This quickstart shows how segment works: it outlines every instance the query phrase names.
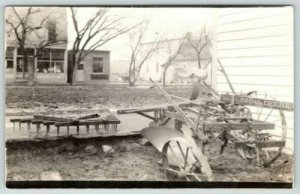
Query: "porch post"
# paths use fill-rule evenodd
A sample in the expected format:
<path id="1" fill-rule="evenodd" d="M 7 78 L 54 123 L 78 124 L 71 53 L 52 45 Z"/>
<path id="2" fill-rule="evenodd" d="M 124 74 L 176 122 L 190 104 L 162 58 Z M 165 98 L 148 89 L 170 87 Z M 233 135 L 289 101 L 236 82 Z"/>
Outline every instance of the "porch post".
<path id="1" fill-rule="evenodd" d="M 13 54 L 13 76 L 15 80 L 17 77 L 17 47 L 14 47 Z"/>
<path id="2" fill-rule="evenodd" d="M 64 56 L 64 69 L 63 67 L 64 73 L 63 71 L 65 81 L 63 82 L 66 83 L 67 83 L 68 69 L 68 49 L 65 49 Z"/>

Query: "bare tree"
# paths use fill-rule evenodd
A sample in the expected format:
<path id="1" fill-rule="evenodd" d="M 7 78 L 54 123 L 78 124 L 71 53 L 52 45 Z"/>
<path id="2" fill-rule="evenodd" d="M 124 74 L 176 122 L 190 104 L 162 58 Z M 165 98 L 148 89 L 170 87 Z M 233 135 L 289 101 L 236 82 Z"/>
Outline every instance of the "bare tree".
<path id="1" fill-rule="evenodd" d="M 210 36 L 206 31 L 206 27 L 204 27 L 201 31 L 199 35 L 199 37 L 192 37 L 190 33 L 187 37 L 187 39 L 188 41 L 195 53 L 197 57 L 197 60 L 198 66 L 201 70 L 201 68 L 206 69 L 207 67 L 211 62 L 211 56 L 207 57 L 208 56 L 204 56 L 204 50 L 210 48 L 212 44 L 212 40 Z M 204 64 L 202 64 L 203 61 L 208 61 Z"/>
<path id="2" fill-rule="evenodd" d="M 120 16 L 109 14 L 109 9 L 103 8 L 99 8 L 94 15 L 91 16 L 83 25 L 79 25 L 79 17 L 78 10 L 81 9 L 72 7 L 70 8 L 72 20 L 76 35 L 72 48 L 72 52 L 71 57 L 72 63 L 68 71 L 68 83 L 73 84 L 76 79 L 76 71 L 80 62 L 86 57 L 88 52 L 83 51 L 93 51 L 97 49 L 113 39 L 127 32 L 136 27 L 136 25 L 130 26 L 123 26 L 120 22 L 126 18 Z"/>
<path id="3" fill-rule="evenodd" d="M 158 47 L 158 36 L 151 42 L 144 44 L 143 43 L 148 26 L 148 21 L 143 21 L 136 30 L 132 31 L 129 35 L 130 47 L 131 51 L 129 67 L 129 85 L 133 87 L 136 83 L 140 75 L 141 69 L 145 63 L 147 61 L 151 58 L 157 49 Z"/>
<path id="4" fill-rule="evenodd" d="M 166 83 L 166 77 L 168 68 L 173 64 L 173 62 L 181 52 L 184 44 L 186 40 L 186 37 L 183 38 L 179 40 L 179 44 L 173 44 L 172 45 L 171 40 L 167 39 L 165 41 L 166 44 L 168 57 L 166 62 L 163 65 L 162 63 L 163 69 L 163 84 L 165 87 Z"/>
<path id="5" fill-rule="evenodd" d="M 32 85 L 33 83 L 35 68 L 33 61 L 34 60 L 29 60 L 28 51 L 26 47 L 29 35 L 32 35 L 38 40 L 36 44 L 32 46 L 38 50 L 38 52 L 48 46 L 55 44 L 61 44 L 62 41 L 45 39 L 45 37 L 41 37 L 38 33 L 38 29 L 39 30 L 43 28 L 49 28 L 45 25 L 50 19 L 50 14 L 43 16 L 40 15 L 38 16 L 36 15 L 41 12 L 42 11 L 38 8 L 29 7 L 16 9 L 15 7 L 11 7 L 12 15 L 6 18 L 5 22 L 9 27 L 7 31 L 9 33 L 12 31 L 14 34 L 19 47 L 20 53 L 23 57 L 22 56 L 22 61 L 23 67 L 22 65 L 23 78 L 25 78 L 25 67 L 28 66 L 29 78 L 29 84 Z M 37 25 L 33 21 L 37 17 L 42 17 Z M 39 54 L 32 55 L 32 59 L 34 59 Z M 55 22 L 54 20 L 51 22 Z"/>

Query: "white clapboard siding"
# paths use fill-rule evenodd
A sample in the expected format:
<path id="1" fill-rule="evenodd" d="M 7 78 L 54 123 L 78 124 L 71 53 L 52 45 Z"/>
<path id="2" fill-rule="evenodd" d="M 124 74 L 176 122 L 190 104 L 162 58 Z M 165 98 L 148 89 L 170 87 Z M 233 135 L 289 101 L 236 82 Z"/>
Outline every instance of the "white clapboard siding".
<path id="1" fill-rule="evenodd" d="M 236 92 L 242 92 L 257 91 L 261 93 L 266 93 L 279 100 L 291 102 L 294 102 L 294 62 L 293 57 L 294 53 L 293 46 L 293 9 L 290 7 L 260 7 L 258 8 L 222 8 L 218 10 L 216 24 L 217 28 L 216 37 L 216 47 L 217 57 L 221 62 L 225 69 L 233 85 Z M 288 132 L 287 135 L 287 150 L 293 151 L 294 127 L 294 112 L 285 112 Z M 217 71 L 217 90 L 223 92 L 230 92 L 230 89 L 223 74 Z M 279 113 L 275 111 L 271 113 L 268 118 L 269 121 L 275 121 L 276 127 L 273 133 L 280 136 L 280 120 Z M 254 118 L 259 116 L 262 121 L 268 114 L 270 110 L 264 110 L 261 112 L 256 108 L 252 108 Z"/>

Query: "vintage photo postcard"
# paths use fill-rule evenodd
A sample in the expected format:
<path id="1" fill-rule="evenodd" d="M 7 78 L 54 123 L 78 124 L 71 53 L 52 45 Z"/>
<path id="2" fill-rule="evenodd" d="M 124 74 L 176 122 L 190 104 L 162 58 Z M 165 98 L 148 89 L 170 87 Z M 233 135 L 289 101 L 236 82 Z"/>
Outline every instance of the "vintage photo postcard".
<path id="1" fill-rule="evenodd" d="M 294 29 L 293 6 L 209 7 L 136 7 L 12 6 L 6 6 L 5 11 L 5 59 L 6 105 L 5 116 L 6 160 L 6 183 L 8 188 L 59 188 L 63 187 L 98 188 L 218 188 L 222 187 L 239 188 L 292 188 L 294 177 Z"/>

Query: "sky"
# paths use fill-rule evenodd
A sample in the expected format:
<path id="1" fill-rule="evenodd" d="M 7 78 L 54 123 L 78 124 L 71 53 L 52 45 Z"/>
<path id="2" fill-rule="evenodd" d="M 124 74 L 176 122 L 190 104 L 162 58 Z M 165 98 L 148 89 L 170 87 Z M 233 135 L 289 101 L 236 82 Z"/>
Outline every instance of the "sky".
<path id="1" fill-rule="evenodd" d="M 214 13 L 214 9 L 210 8 L 161 8 L 110 8 L 109 14 L 116 15 L 125 16 L 124 25 L 132 25 L 139 22 L 144 19 L 149 21 L 146 35 L 144 41 L 147 42 L 154 40 L 158 33 L 168 38 L 178 38 L 183 36 L 187 32 L 192 32 L 199 31 L 202 27 L 204 25 L 210 26 L 212 22 Z M 128 60 L 130 55 L 129 44 L 129 37 L 127 33 L 114 39 L 97 50 L 109 50 L 111 53 L 111 71 L 113 72 L 120 68 L 118 65 L 118 61 L 124 61 Z M 79 26 L 89 19 L 94 12 L 98 9 L 96 8 L 88 8 L 81 8 L 78 12 Z M 75 35 L 74 27 L 72 23 L 70 12 L 68 8 L 68 36 L 69 42 L 68 47 L 71 48 Z"/>

